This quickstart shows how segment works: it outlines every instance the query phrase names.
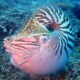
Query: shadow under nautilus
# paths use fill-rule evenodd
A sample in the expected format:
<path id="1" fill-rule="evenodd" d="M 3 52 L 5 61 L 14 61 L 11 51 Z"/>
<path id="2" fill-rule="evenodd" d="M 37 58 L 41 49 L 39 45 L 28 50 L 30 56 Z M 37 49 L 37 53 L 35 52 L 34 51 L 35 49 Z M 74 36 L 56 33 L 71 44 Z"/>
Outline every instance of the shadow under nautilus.
<path id="1" fill-rule="evenodd" d="M 6 49 L 9 53 L 11 56 L 11 61 L 13 65 L 22 70 L 28 73 L 33 74 L 40 75 L 52 73 L 57 71 L 62 68 L 66 63 L 72 52 L 72 50 L 74 46 L 74 35 L 72 27 L 69 20 L 63 12 L 63 11 L 58 8 L 51 6 L 46 6 L 44 7 L 39 9 L 30 19 L 27 24 L 21 32 L 16 35 L 11 37 L 7 37 L 4 43 L 4 45 Z"/>

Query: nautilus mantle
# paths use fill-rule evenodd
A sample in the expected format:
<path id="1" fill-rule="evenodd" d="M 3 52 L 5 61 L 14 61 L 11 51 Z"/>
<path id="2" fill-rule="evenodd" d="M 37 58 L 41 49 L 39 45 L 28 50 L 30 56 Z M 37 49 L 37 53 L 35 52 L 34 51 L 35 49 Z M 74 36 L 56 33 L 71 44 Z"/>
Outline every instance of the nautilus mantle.
<path id="1" fill-rule="evenodd" d="M 72 53 L 72 52 L 74 45 L 74 33 L 73 28 L 70 23 L 69 19 L 63 11 L 57 7 L 51 6 L 45 6 L 35 11 L 37 12 L 33 14 L 28 22 L 22 30 L 17 34 L 11 37 L 7 37 L 4 43 L 4 45 L 6 49 L 6 51 L 8 51 L 11 57 L 11 61 L 13 65 L 22 70 L 26 72 L 26 73 L 40 75 L 48 74 L 57 72 L 58 70 L 62 69 L 68 60 Z"/>

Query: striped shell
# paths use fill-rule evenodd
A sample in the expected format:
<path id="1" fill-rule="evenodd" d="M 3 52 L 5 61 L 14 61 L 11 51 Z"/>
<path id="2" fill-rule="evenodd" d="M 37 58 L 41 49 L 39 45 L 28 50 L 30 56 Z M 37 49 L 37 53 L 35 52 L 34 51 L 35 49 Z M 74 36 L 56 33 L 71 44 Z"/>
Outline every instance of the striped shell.
<path id="1" fill-rule="evenodd" d="M 31 20 L 24 29 L 20 34 L 19 32 L 19 38 L 18 36 L 13 40 L 7 38 L 5 42 L 5 46 L 7 50 L 11 55 L 11 60 L 14 65 L 24 71 L 31 74 L 35 74 L 40 75 L 47 74 L 51 73 L 56 72 L 60 69 L 65 65 L 69 58 L 72 53 L 72 50 L 74 46 L 74 33 L 72 27 L 68 18 L 64 13 L 62 10 L 57 7 L 51 6 L 46 6 L 41 8 L 33 15 L 34 19 L 32 17 Z M 37 26 L 37 28 L 30 25 L 34 25 L 35 23 Z M 49 34 L 46 38 L 44 34 Z M 36 20 L 38 21 L 38 25 L 36 24 Z M 30 28 L 31 31 L 31 32 L 32 33 L 28 32 Z M 34 49 L 37 45 L 39 47 L 35 49 Z M 32 19 L 34 23 L 31 23 Z M 34 30 L 32 31 L 31 29 L 33 29 L 34 27 Z M 35 34 L 32 36 L 30 35 Z M 22 38 L 20 37 L 23 36 Z M 32 26 L 33 28 L 31 28 Z M 33 49 L 32 47 L 33 45 Z M 15 53 L 16 51 L 16 55 Z"/>

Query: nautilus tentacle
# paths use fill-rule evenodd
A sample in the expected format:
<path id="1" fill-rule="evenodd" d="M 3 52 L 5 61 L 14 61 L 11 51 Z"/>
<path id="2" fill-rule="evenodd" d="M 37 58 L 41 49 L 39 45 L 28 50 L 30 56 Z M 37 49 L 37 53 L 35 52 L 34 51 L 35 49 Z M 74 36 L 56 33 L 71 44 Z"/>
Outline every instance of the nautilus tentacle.
<path id="1" fill-rule="evenodd" d="M 47 74 L 58 71 L 60 69 L 65 65 L 68 59 L 72 53 L 72 50 L 74 46 L 74 33 L 72 27 L 68 18 L 62 10 L 57 7 L 51 6 L 47 6 L 40 8 L 30 19 L 28 23 L 23 30 L 14 37 L 13 39 L 14 40 L 7 38 L 4 45 L 9 53 L 11 54 L 11 60 L 15 66 L 28 73 L 33 74 Z"/>

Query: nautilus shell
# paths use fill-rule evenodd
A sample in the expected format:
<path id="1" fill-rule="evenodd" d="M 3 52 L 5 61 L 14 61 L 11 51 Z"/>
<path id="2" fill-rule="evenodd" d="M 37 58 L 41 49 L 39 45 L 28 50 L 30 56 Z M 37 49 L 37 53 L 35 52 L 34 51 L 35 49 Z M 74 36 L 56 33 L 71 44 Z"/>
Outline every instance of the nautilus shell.
<path id="1" fill-rule="evenodd" d="M 6 49 L 9 53 L 11 56 L 11 61 L 13 65 L 22 70 L 26 72 L 27 73 L 31 74 L 42 75 L 56 72 L 63 67 L 66 63 L 72 52 L 72 48 L 74 47 L 74 40 L 72 28 L 68 19 L 64 14 L 61 9 L 60 11 L 58 8 L 47 6 L 47 7 L 40 9 L 32 16 L 26 25 L 20 33 L 16 34 L 16 35 L 11 37 L 7 37 L 4 43 L 4 45 Z M 50 31 L 50 26 L 52 30 L 53 28 L 56 30 Z M 48 29 L 46 26 L 48 26 L 49 25 Z"/>

